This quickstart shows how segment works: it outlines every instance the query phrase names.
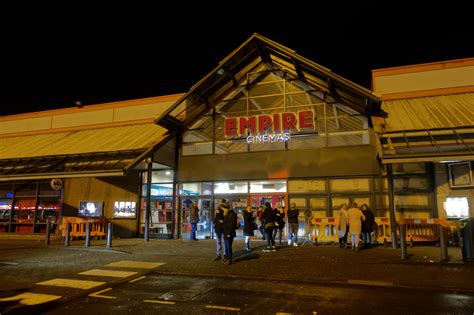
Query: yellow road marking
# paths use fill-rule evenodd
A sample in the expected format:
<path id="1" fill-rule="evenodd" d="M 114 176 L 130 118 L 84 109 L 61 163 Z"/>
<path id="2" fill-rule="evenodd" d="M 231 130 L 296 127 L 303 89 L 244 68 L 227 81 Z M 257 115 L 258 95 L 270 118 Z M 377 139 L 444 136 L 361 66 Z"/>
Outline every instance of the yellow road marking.
<path id="1" fill-rule="evenodd" d="M 78 274 L 83 275 L 101 276 L 108 277 L 114 277 L 123 278 L 131 276 L 137 274 L 137 272 L 129 271 L 108 270 L 97 269 L 93 269 L 91 270 L 90 270 L 78 273 Z"/>
<path id="2" fill-rule="evenodd" d="M 68 279 L 56 278 L 58 279 L 54 279 L 38 283 L 35 284 L 40 285 L 54 286 L 61 287 L 68 287 L 82 289 L 89 289 L 105 284 L 105 282 L 93 281 L 82 280 L 72 279 Z"/>
<path id="3" fill-rule="evenodd" d="M 228 310 L 235 311 L 240 311 L 240 308 L 233 307 L 229 307 L 213 305 L 208 305 L 204 306 L 207 308 L 216 309 Z"/>
<path id="4" fill-rule="evenodd" d="M 133 283 L 143 279 L 147 276 L 142 276 L 140 277 L 139 277 L 129 281 L 129 283 Z"/>
<path id="5" fill-rule="evenodd" d="M 21 300 L 18 302 L 24 305 L 36 305 L 46 303 L 55 300 L 60 299 L 62 296 L 43 294 L 33 293 L 25 292 L 27 293 L 22 293 L 15 296 L 10 297 L 6 298 L 2 298 L 1 297 L 0 302 L 5 302 L 10 301 Z"/>
<path id="6" fill-rule="evenodd" d="M 173 305 L 177 303 L 173 301 L 169 301 L 155 300 L 144 300 L 142 301 L 148 303 L 164 304 Z"/>
<path id="7" fill-rule="evenodd" d="M 104 265 L 107 267 L 122 267 L 129 268 L 148 269 L 153 269 L 165 264 L 165 263 L 146 262 L 144 261 L 119 261 Z"/>
<path id="8" fill-rule="evenodd" d="M 346 281 L 350 284 L 359 284 L 364 285 L 381 286 L 393 286 L 393 282 L 374 281 L 366 280 L 352 280 L 350 279 Z"/>
<path id="9" fill-rule="evenodd" d="M 112 288 L 106 288 L 106 289 L 96 292 L 95 292 L 91 294 L 89 294 L 89 296 L 94 297 L 109 299 L 115 299 L 118 297 L 110 296 L 99 295 L 102 293 L 112 290 Z"/>

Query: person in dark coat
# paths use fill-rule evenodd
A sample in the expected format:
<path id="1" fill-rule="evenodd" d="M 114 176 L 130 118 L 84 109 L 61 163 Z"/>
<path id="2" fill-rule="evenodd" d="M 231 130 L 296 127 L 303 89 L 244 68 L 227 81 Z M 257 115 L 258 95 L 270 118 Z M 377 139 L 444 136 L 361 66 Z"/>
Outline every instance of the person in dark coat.
<path id="1" fill-rule="evenodd" d="M 266 201 L 265 206 L 265 208 L 263 216 L 264 220 L 265 235 L 267 243 L 267 245 L 263 251 L 265 252 L 276 251 L 275 244 L 274 233 L 274 229 L 276 226 L 276 216 L 272 207 L 270 203 Z"/>
<path id="2" fill-rule="evenodd" d="M 265 240 L 264 220 L 263 218 L 264 208 L 263 206 L 259 206 L 257 212 L 258 225 L 258 229 L 262 235 L 262 240 Z"/>
<path id="3" fill-rule="evenodd" d="M 215 234 L 216 244 L 216 257 L 212 260 L 216 261 L 222 259 L 223 255 L 224 255 L 223 248 L 223 234 L 224 214 L 224 210 L 222 206 L 226 201 L 225 199 L 221 199 L 218 204 L 218 208 L 217 208 L 215 213 L 214 222 L 213 220 Z"/>
<path id="4" fill-rule="evenodd" d="M 231 209 L 228 203 L 223 203 L 224 213 L 223 227 L 224 245 L 224 257 L 223 261 L 224 265 L 228 265 L 232 264 L 232 244 L 234 239 L 236 235 L 237 223 L 237 215 L 235 211 Z"/>
<path id="5" fill-rule="evenodd" d="M 370 248 L 372 243 L 371 237 L 371 233 L 374 231 L 374 227 L 375 219 L 373 212 L 368 208 L 367 204 L 362 204 L 360 208 L 365 217 L 365 221 L 362 221 L 362 230 L 361 228 L 363 243 L 363 248 Z"/>
<path id="6" fill-rule="evenodd" d="M 244 222 L 243 233 L 245 237 L 245 249 L 248 253 L 249 252 L 251 251 L 250 246 L 250 240 L 251 236 L 254 236 L 254 232 L 255 220 L 254 214 L 252 206 L 249 205 L 244 213 L 243 212 Z"/>
<path id="7" fill-rule="evenodd" d="M 275 228 L 273 231 L 273 238 L 276 239 L 277 232 L 279 236 L 278 238 L 279 240 L 279 245 L 282 245 L 282 237 L 283 231 L 285 224 L 285 219 L 284 221 L 285 215 L 285 211 L 283 205 L 282 207 L 280 203 L 277 203 L 275 208 L 274 211 L 276 218 L 276 223 L 277 223 Z"/>

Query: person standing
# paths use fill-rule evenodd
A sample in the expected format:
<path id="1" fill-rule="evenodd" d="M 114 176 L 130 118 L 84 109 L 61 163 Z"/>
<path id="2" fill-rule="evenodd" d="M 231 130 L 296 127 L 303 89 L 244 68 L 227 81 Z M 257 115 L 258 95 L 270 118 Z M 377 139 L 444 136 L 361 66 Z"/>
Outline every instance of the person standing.
<path id="1" fill-rule="evenodd" d="M 279 236 L 279 245 L 282 245 L 282 237 L 283 231 L 285 224 L 284 217 L 285 219 L 285 214 L 284 207 L 281 206 L 281 203 L 277 203 L 275 208 L 274 211 L 276 218 L 276 226 L 273 232 L 273 239 L 276 239 L 277 232 Z"/>
<path id="2" fill-rule="evenodd" d="M 361 232 L 362 221 L 364 221 L 365 217 L 361 210 L 358 208 L 358 204 L 355 202 L 353 202 L 351 207 L 348 211 L 349 225 L 351 234 L 351 238 L 352 250 L 357 251 L 359 251 L 358 245 Z"/>
<path id="3" fill-rule="evenodd" d="M 251 205 L 247 206 L 246 210 L 243 215 L 244 219 L 244 222 L 243 233 L 245 237 L 245 249 L 248 253 L 249 252 L 251 251 L 250 246 L 250 238 L 255 235 L 254 234 L 254 229 L 255 219 L 252 207 Z"/>
<path id="4" fill-rule="evenodd" d="M 262 240 L 265 240 L 264 220 L 263 218 L 264 208 L 263 206 L 259 206 L 258 209 L 257 213 L 258 225 L 258 229 L 262 235 Z"/>
<path id="5" fill-rule="evenodd" d="M 223 227 L 224 247 L 224 257 L 223 261 L 224 265 L 228 265 L 232 264 L 232 257 L 233 255 L 232 250 L 232 246 L 233 240 L 236 236 L 237 222 L 237 215 L 235 211 L 231 208 L 227 202 L 223 203 L 224 213 Z"/>
<path id="6" fill-rule="evenodd" d="M 216 211 L 213 223 L 214 223 L 214 227 L 216 243 L 216 257 L 212 260 L 216 261 L 222 259 L 224 253 L 223 252 L 223 231 L 224 215 L 224 211 L 222 207 L 223 203 L 227 202 L 226 201 L 225 199 L 221 199 L 218 203 L 218 207 Z"/>
<path id="7" fill-rule="evenodd" d="M 349 228 L 349 222 L 348 217 L 347 206 L 344 202 L 341 206 L 339 216 L 338 229 L 339 243 L 339 247 L 342 248 L 346 248 L 347 242 L 347 236 Z"/>
<path id="8" fill-rule="evenodd" d="M 266 248 L 263 251 L 265 252 L 276 251 L 275 244 L 274 233 L 274 229 L 276 226 L 276 217 L 271 205 L 268 201 L 265 204 L 265 208 L 263 216 L 264 220 L 265 236 L 267 244 Z"/>
<path id="9" fill-rule="evenodd" d="M 288 245 L 298 246 L 297 240 L 298 228 L 298 223 L 299 211 L 296 207 L 296 203 L 292 202 L 291 205 L 290 209 L 288 211 L 288 221 L 290 229 L 290 233 L 289 238 Z"/>
<path id="10" fill-rule="evenodd" d="M 371 238 L 371 234 L 374 230 L 375 219 L 374 216 L 373 212 L 368 208 L 367 204 L 362 204 L 361 209 L 362 212 L 365 217 L 365 221 L 362 222 L 362 230 L 363 248 L 367 249 L 371 247 L 372 242 Z"/>
<path id="11" fill-rule="evenodd" d="M 199 221 L 199 209 L 197 203 L 198 202 L 192 202 L 190 209 L 189 222 L 190 220 L 191 227 L 190 240 L 194 240 L 197 241 L 196 232 L 197 234 L 197 225 Z"/>

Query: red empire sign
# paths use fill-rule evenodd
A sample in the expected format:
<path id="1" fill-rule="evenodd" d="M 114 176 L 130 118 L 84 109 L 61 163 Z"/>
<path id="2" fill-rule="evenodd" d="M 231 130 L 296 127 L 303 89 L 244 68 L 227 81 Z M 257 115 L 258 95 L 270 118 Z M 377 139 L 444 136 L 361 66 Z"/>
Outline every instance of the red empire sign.
<path id="1" fill-rule="evenodd" d="M 269 115 L 265 114 L 247 117 L 234 117 L 225 119 L 225 133 L 226 137 L 230 137 L 256 135 L 288 134 L 293 131 L 314 130 L 314 114 L 311 110 L 296 112 L 286 112 Z"/>

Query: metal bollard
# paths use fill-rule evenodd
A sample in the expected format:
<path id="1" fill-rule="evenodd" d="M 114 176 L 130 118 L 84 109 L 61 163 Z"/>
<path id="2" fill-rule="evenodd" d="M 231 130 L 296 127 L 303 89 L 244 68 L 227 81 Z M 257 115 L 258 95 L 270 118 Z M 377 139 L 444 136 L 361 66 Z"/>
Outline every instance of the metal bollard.
<path id="1" fill-rule="evenodd" d="M 69 246 L 70 242 L 70 236 L 71 224 L 72 223 L 68 222 L 66 224 L 66 229 L 65 242 L 65 246 Z"/>
<path id="2" fill-rule="evenodd" d="M 400 233 L 400 245 L 401 255 L 401 259 L 404 260 L 408 258 L 407 254 L 406 235 L 406 227 L 404 224 L 400 224 L 402 225 L 399 225 Z"/>
<path id="3" fill-rule="evenodd" d="M 90 237 L 91 223 L 87 222 L 86 225 L 86 235 L 85 242 L 84 246 L 86 247 L 90 247 Z"/>
<path id="4" fill-rule="evenodd" d="M 110 248 L 112 247 L 112 222 L 108 222 L 107 231 L 107 246 L 105 247 Z"/>
<path id="5" fill-rule="evenodd" d="M 392 249 L 397 249 L 398 247 L 397 241 L 397 237 L 396 233 L 392 232 Z"/>
<path id="6" fill-rule="evenodd" d="M 448 262 L 449 260 L 447 246 L 447 232 L 445 228 L 441 225 L 439 225 L 439 237 L 441 253 L 441 261 L 444 262 Z"/>
<path id="7" fill-rule="evenodd" d="M 49 219 L 49 217 L 46 221 L 46 229 L 45 240 L 45 244 L 46 246 L 50 245 L 50 235 L 51 227 L 51 223 Z"/>
<path id="8" fill-rule="evenodd" d="M 144 231 L 144 239 L 145 243 L 149 242 L 149 228 L 148 224 L 145 224 Z"/>

